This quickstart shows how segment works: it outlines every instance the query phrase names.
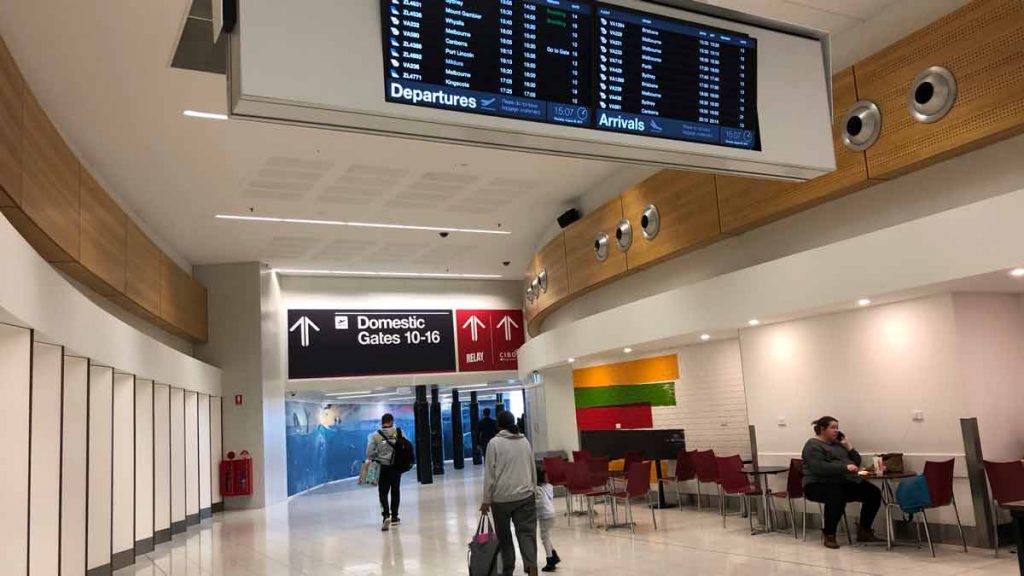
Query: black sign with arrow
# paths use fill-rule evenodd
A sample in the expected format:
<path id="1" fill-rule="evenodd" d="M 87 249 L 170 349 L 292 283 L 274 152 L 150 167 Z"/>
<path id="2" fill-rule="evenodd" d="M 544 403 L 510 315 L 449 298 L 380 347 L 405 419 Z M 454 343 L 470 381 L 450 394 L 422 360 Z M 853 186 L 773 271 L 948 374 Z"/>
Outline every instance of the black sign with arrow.
<path id="1" fill-rule="evenodd" d="M 453 314 L 451 310 L 402 311 L 353 310 L 288 310 L 289 379 L 326 378 L 437 372 L 454 372 L 456 368 Z"/>

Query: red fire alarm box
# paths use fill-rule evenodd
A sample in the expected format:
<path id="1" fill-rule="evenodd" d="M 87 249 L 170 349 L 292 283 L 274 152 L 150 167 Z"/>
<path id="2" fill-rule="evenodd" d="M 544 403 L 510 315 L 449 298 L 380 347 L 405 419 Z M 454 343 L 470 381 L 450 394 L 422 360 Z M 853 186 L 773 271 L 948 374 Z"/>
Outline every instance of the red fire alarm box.
<path id="1" fill-rule="evenodd" d="M 220 463 L 220 488 L 222 497 L 252 495 L 252 460 L 248 451 L 241 451 L 240 459 L 236 460 L 234 452 L 228 452 L 227 459 Z"/>

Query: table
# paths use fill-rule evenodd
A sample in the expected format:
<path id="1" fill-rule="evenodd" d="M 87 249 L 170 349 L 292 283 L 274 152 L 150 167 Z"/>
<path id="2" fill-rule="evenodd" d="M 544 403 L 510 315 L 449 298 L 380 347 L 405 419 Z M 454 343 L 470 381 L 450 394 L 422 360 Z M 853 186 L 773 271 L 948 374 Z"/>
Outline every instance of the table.
<path id="1" fill-rule="evenodd" d="M 769 532 L 773 531 L 773 521 L 772 516 L 769 512 L 769 499 L 771 498 L 768 477 L 789 471 L 789 466 L 744 466 L 741 470 L 744 474 L 755 476 L 762 491 L 762 511 L 764 518 L 762 525 L 764 529 L 760 532 L 754 532 L 753 534 Z"/>
<path id="2" fill-rule="evenodd" d="M 895 538 L 893 522 L 893 508 L 898 506 L 892 486 L 892 480 L 898 480 L 918 476 L 913 472 L 906 471 L 897 473 L 893 472 L 886 472 L 882 475 L 878 475 L 873 473 L 859 475 L 859 477 L 865 480 L 879 480 L 882 484 L 882 504 L 885 511 L 886 533 L 886 544 L 887 550 L 891 550 L 895 542 Z"/>
<path id="3" fill-rule="evenodd" d="M 1014 539 L 1017 547 L 1017 555 L 1020 575 L 1024 576 L 1024 501 L 1017 501 L 1000 505 L 1000 507 L 1011 511 Z"/>

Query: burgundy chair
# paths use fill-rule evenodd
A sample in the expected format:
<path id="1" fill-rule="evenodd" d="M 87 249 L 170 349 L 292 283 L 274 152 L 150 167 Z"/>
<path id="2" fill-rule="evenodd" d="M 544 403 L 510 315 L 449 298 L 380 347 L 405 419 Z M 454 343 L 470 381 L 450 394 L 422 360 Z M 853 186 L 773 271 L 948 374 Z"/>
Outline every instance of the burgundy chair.
<path id="1" fill-rule="evenodd" d="M 628 471 L 632 465 L 632 464 L 645 461 L 644 460 L 642 451 L 629 451 L 624 453 L 624 470 Z"/>
<path id="2" fill-rule="evenodd" d="M 589 451 L 583 450 L 572 450 L 572 456 L 573 462 L 584 462 L 590 459 L 591 455 Z"/>
<path id="3" fill-rule="evenodd" d="M 786 491 L 773 491 L 770 496 L 786 499 L 788 504 L 790 523 L 793 529 L 794 538 L 799 539 L 798 532 L 796 528 L 794 499 L 804 499 L 803 507 L 802 528 L 803 536 L 806 541 L 807 502 L 804 496 L 802 482 L 803 478 L 802 469 L 803 464 L 801 459 L 791 459 L 789 469 L 787 475 Z"/>
<path id="4" fill-rule="evenodd" d="M 628 470 L 625 489 L 612 491 L 608 496 L 615 502 L 622 501 L 626 506 L 627 516 L 631 531 L 635 533 L 635 524 L 631 504 L 633 500 L 643 498 L 651 511 L 654 528 L 657 530 L 657 523 L 653 504 L 651 500 L 650 481 L 651 468 L 652 462 L 634 462 Z"/>
<path id="5" fill-rule="evenodd" d="M 1024 500 L 1024 465 L 1021 461 L 995 462 L 985 460 L 984 464 L 993 501 L 996 507 L 1006 503 Z M 993 513 L 993 532 L 995 536 L 995 553 L 998 557 L 999 542 L 998 537 L 998 526 L 997 515 Z M 1018 555 L 1024 551 L 1018 550 Z"/>
<path id="6" fill-rule="evenodd" d="M 676 464 L 674 474 L 664 477 L 659 480 L 660 484 L 671 482 L 674 483 L 675 491 L 677 498 L 677 502 L 681 509 L 682 505 L 681 495 L 679 487 L 680 483 L 696 479 L 696 469 L 693 457 L 694 452 L 688 452 L 682 449 L 676 457 Z"/>
<path id="7" fill-rule="evenodd" d="M 718 477 L 720 508 L 724 528 L 726 524 L 727 507 L 725 498 L 731 495 L 740 496 L 741 504 L 745 505 L 752 532 L 753 530 L 753 515 L 750 497 L 763 495 L 761 489 L 751 483 L 747 475 L 742 472 L 742 458 L 738 455 L 716 458 Z"/>
<path id="8" fill-rule="evenodd" d="M 608 491 L 604 489 L 595 489 L 592 483 L 591 471 L 587 462 L 575 462 L 568 465 L 567 470 L 567 493 L 569 512 L 569 526 L 574 514 L 572 497 L 578 497 L 585 503 L 589 526 L 593 528 L 593 518 L 594 514 L 593 505 L 595 499 L 608 497 Z"/>
<path id="9" fill-rule="evenodd" d="M 718 474 L 714 451 L 708 450 L 706 451 L 694 451 L 693 458 L 697 483 L 697 499 L 698 509 L 701 509 L 701 483 L 709 483 L 718 484 Z"/>
<path id="10" fill-rule="evenodd" d="M 586 462 L 590 476 L 591 482 L 591 486 L 597 488 L 606 488 L 609 480 L 609 458 L 605 457 L 596 457 L 590 459 Z"/>
<path id="11" fill-rule="evenodd" d="M 926 510 L 952 505 L 956 516 L 959 531 L 965 553 L 968 551 L 956 502 L 953 488 L 954 476 L 954 458 L 944 461 L 926 461 L 923 473 L 929 492 L 931 503 L 926 509 L 922 509 L 922 519 L 925 525 L 925 531 L 930 549 L 933 557 L 936 555 L 930 535 Z"/>
<path id="12" fill-rule="evenodd" d="M 554 487 L 563 487 L 566 500 L 566 510 L 569 511 L 569 501 L 570 497 L 566 488 L 567 480 L 567 467 L 569 463 L 558 457 L 546 457 L 542 459 L 547 481 Z"/>

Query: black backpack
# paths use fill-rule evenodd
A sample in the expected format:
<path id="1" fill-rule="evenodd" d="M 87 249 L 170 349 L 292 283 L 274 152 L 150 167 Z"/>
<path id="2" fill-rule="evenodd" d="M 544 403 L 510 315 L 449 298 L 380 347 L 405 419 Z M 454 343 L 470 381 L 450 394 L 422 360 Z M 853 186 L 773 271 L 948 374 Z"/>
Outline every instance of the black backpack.
<path id="1" fill-rule="evenodd" d="M 395 441 L 391 442 L 382 432 L 378 432 L 389 446 L 393 448 L 393 456 L 391 465 L 400 473 L 409 472 L 415 463 L 415 457 L 414 448 L 412 444 L 402 433 L 400 428 Z"/>

